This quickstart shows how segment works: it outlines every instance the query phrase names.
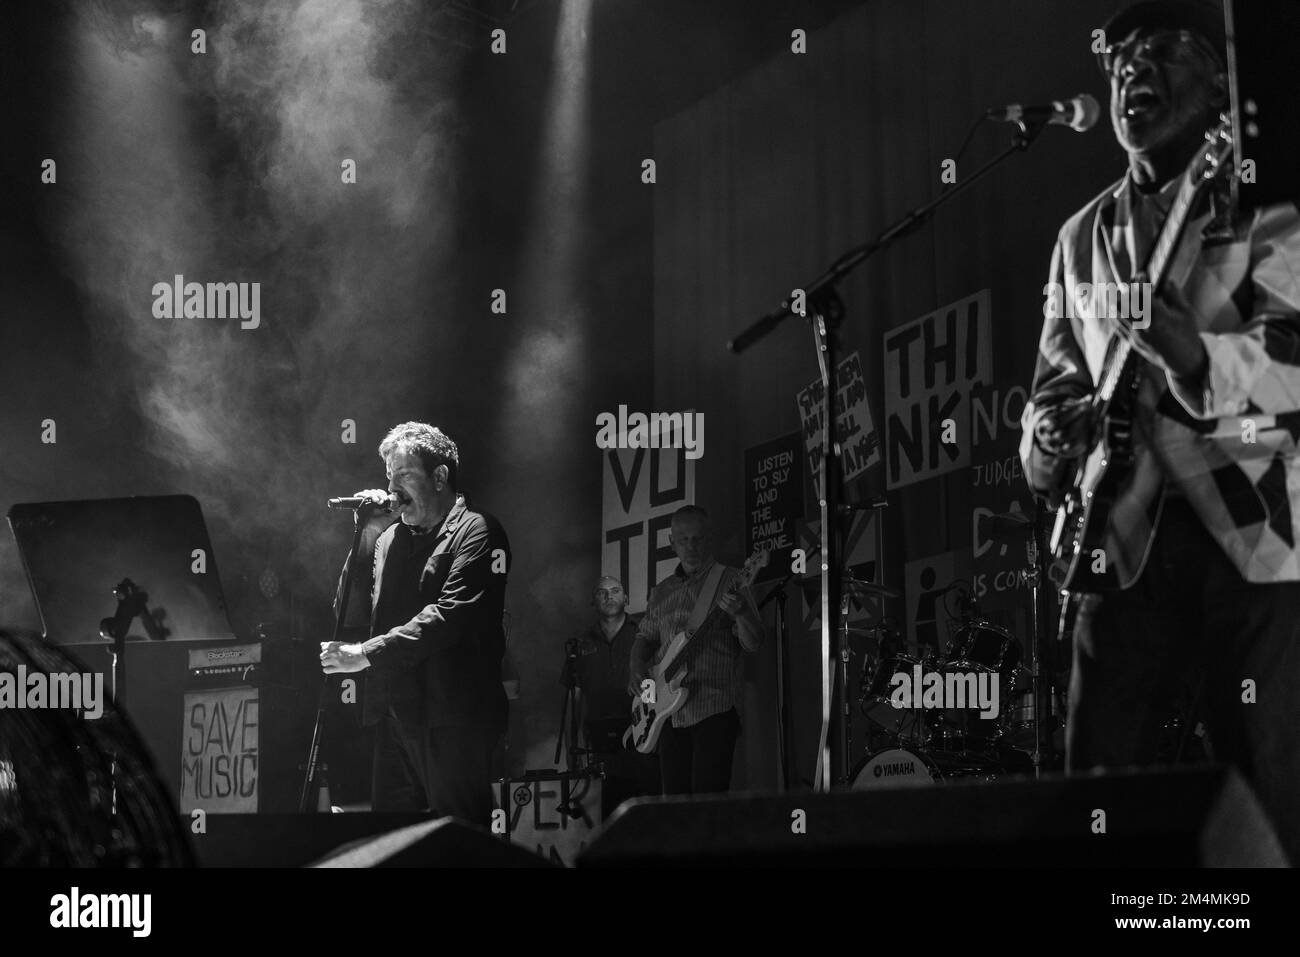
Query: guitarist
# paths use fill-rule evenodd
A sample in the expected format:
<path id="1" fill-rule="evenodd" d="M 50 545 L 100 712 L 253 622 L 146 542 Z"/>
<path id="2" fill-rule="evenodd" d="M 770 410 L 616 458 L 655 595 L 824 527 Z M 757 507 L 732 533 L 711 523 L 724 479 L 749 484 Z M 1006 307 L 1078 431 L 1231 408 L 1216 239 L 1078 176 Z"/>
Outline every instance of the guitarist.
<path id="1" fill-rule="evenodd" d="M 699 601 L 719 606 L 725 613 L 721 626 L 693 635 L 690 664 L 684 686 L 690 692 L 684 706 L 672 716 L 660 735 L 659 754 L 664 794 L 698 794 L 726 792 L 730 786 L 733 754 L 739 730 L 737 702 L 740 695 L 742 652 L 755 652 L 763 640 L 762 622 L 748 587 L 729 595 L 728 587 L 738 574 L 737 569 L 722 567 L 718 576 L 712 575 L 716 564 L 711 552 L 709 516 L 702 507 L 686 505 L 673 514 L 669 541 L 680 562 L 674 573 L 653 588 L 631 652 L 629 693 L 636 696 L 663 649 L 677 632 L 682 631 Z"/>
<path id="2" fill-rule="evenodd" d="M 1226 205 L 1226 190 L 1216 185 L 1191 209 L 1182 249 L 1184 278 L 1154 291 L 1147 329 L 1124 331 L 1146 362 L 1136 404 L 1133 471 L 1106 523 L 1104 557 L 1116 571 L 1120 589 L 1081 595 L 1076 625 L 1067 732 L 1067 768 L 1071 771 L 1153 763 L 1162 723 L 1180 692 L 1197 699 L 1215 760 L 1235 764 L 1248 776 L 1294 861 L 1300 862 L 1300 461 L 1300 215 L 1290 202 L 1236 217 Z M 1064 223 L 1051 259 L 1051 280 L 1071 298 L 1082 283 L 1123 283 L 1145 264 L 1188 166 L 1205 149 L 1203 135 L 1228 105 L 1224 27 L 1217 3 L 1149 2 L 1128 7 L 1107 22 L 1100 65 L 1110 85 L 1110 117 L 1118 143 L 1129 154 L 1126 175 Z M 1027 480 L 1034 492 L 1057 499 L 1073 465 L 1095 442 L 1088 404 L 1115 323 L 1099 309 L 1084 308 L 1068 319 L 1047 311 L 1020 451 Z"/>

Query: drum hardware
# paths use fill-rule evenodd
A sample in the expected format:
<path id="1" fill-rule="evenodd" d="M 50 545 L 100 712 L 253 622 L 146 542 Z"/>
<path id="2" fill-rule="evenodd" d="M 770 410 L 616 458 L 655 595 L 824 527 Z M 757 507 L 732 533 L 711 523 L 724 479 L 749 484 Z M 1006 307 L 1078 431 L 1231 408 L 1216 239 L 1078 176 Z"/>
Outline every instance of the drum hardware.
<path id="1" fill-rule="evenodd" d="M 788 790 L 797 782 L 787 741 L 793 736 L 788 706 L 791 696 L 789 668 L 785 664 L 790 644 L 790 635 L 787 608 L 788 599 L 787 587 L 796 574 L 792 569 L 783 576 L 757 605 L 760 611 L 770 602 L 775 602 L 776 629 L 774 642 L 778 677 L 777 692 L 777 753 L 783 789 Z M 820 546 L 815 544 L 806 557 L 811 558 L 820 551 Z M 814 600 L 811 596 L 808 600 L 810 607 Z"/>
<path id="2" fill-rule="evenodd" d="M 1054 677 L 1055 672 L 1046 642 L 1043 624 L 1043 601 L 1045 594 L 1043 583 L 1047 577 L 1045 562 L 1047 552 L 1039 543 L 1040 528 L 1046 515 L 1044 503 L 1037 499 L 1034 520 L 1026 525 L 1026 579 L 1030 589 L 1030 684 L 1032 692 L 1034 739 L 1032 754 L 1035 776 L 1040 775 L 1049 757 L 1050 747 L 1049 726 L 1054 727 L 1052 714 L 1055 697 Z"/>
<path id="3" fill-rule="evenodd" d="M 994 514 L 989 519 L 991 536 L 996 539 L 1020 534 L 1026 526 L 1033 524 L 1032 520 L 1016 510 L 1007 512 Z"/>
<path id="4" fill-rule="evenodd" d="M 870 597 L 897 598 L 903 597 L 898 590 L 885 585 L 859 580 L 852 577 L 846 577 L 842 582 L 842 588 L 845 593 L 857 597 L 861 596 Z"/>
<path id="5" fill-rule="evenodd" d="M 861 580 L 846 575 L 840 582 L 841 592 L 856 598 L 868 597 L 895 598 L 902 597 L 901 592 L 889 586 Z M 820 582 L 814 578 L 802 580 L 799 584 L 810 607 L 816 607 L 820 594 Z"/>
<path id="6" fill-rule="evenodd" d="M 982 717 L 978 706 L 969 702 L 965 708 L 945 708 L 936 715 L 927 745 L 935 749 L 960 753 L 990 754 L 995 750 L 1007 729 L 1007 717 L 1003 702 L 1011 702 L 1021 670 L 1022 645 L 1012 633 L 979 617 L 959 630 L 950 643 L 947 656 L 940 669 L 945 676 L 952 674 L 974 675 L 978 685 L 998 683 L 999 713 L 993 718 Z"/>
<path id="7" fill-rule="evenodd" d="M 850 782 L 853 790 L 962 779 L 992 780 L 1008 773 L 1031 773 L 1034 768 L 1031 756 L 1017 747 L 1015 703 L 1029 672 L 1022 662 L 1023 646 L 1013 633 L 980 616 L 974 598 L 964 597 L 961 623 L 941 653 L 909 648 L 887 619 L 861 630 L 873 632 L 879 641 L 877 654 L 865 656 L 859 680 L 858 708 L 876 732 L 867 734 L 873 746 L 856 765 Z M 918 666 L 923 673 L 936 672 L 945 676 L 956 673 L 973 674 L 978 682 L 998 681 L 998 714 L 990 719 L 981 716 L 978 702 L 972 701 L 964 708 L 926 709 L 914 698 L 913 707 L 902 709 L 893 706 L 894 677 L 901 673 L 911 677 Z"/>
<path id="8" fill-rule="evenodd" d="M 834 581 L 839 598 L 837 607 L 839 613 L 832 634 L 838 647 L 834 652 L 832 673 L 829 677 L 832 685 L 831 699 L 839 702 L 833 718 L 838 737 L 835 785 L 847 787 L 851 784 L 849 777 L 852 750 L 852 704 L 849 673 L 855 654 L 849 640 L 855 635 L 880 637 L 882 623 L 868 627 L 849 624 L 849 616 L 854 604 L 868 598 L 884 599 L 901 597 L 901 592 L 891 587 L 859 579 L 844 572 Z M 810 608 L 820 608 L 822 597 L 822 580 L 806 579 L 800 582 Z M 819 745 L 819 759 L 815 777 L 819 788 L 824 780 L 823 760 L 829 749 L 824 739 Z M 830 733 L 830 724 L 823 724 L 823 739 Z M 887 504 L 882 501 L 868 507 L 879 508 Z"/>

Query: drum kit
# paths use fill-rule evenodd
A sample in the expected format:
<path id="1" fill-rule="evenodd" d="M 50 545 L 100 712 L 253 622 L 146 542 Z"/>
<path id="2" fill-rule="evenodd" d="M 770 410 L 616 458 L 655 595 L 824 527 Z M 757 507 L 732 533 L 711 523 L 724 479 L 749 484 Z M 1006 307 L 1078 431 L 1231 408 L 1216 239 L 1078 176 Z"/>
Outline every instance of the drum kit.
<path id="1" fill-rule="evenodd" d="M 1010 774 L 1032 774 L 1040 767 L 1052 733 L 1062 722 L 1047 714 L 1038 728 L 1038 710 L 1063 713 L 1064 703 L 1047 694 L 1036 704 L 1033 676 L 1040 657 L 1011 632 L 981 615 L 972 593 L 960 591 L 965 582 L 955 582 L 943 595 L 957 590 L 962 607 L 946 647 L 929 644 L 907 646 L 892 619 L 881 619 L 868 627 L 845 626 L 848 633 L 874 639 L 875 653 L 866 655 L 859 679 L 858 706 L 868 723 L 866 751 L 851 770 L 849 781 L 854 790 L 955 780 L 991 780 Z M 885 586 L 848 579 L 843 586 L 849 594 L 898 597 L 898 592 Z M 996 710 L 966 694 L 944 694 L 958 688 L 995 690 Z M 1032 521 L 1015 513 L 995 517 L 1012 532 L 1028 531 Z M 1027 555 L 1035 603 L 1039 553 L 1031 546 Z M 918 686 L 923 675 L 936 700 L 923 697 Z"/>
<path id="2" fill-rule="evenodd" d="M 881 653 L 866 657 L 860 680 L 859 709 L 869 723 L 868 750 L 851 772 L 851 786 L 855 790 L 958 779 L 992 780 L 1005 774 L 1033 773 L 1033 762 L 1024 745 L 1033 746 L 1032 712 L 1024 707 L 999 708 L 997 715 L 984 717 L 974 700 L 961 706 L 923 707 L 918 693 L 909 707 L 899 707 L 896 690 L 917 675 L 936 675 L 935 686 L 951 685 L 950 676 L 985 688 L 997 682 L 999 700 L 1013 702 L 1027 695 L 1029 672 L 1022 662 L 1023 646 L 1013 634 L 983 618 L 971 618 L 957 630 L 942 653 L 916 653 L 902 647 L 898 634 L 886 626 L 875 627 Z"/>

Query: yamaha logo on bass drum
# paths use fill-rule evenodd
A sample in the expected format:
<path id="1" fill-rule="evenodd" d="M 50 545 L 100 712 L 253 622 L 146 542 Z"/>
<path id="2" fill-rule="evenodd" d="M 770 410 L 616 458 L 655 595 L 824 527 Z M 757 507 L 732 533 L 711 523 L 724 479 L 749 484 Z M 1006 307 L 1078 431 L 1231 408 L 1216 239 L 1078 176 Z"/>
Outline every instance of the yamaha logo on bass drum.
<path id="1" fill-rule="evenodd" d="M 891 764 L 882 764 L 874 766 L 873 773 L 875 777 L 890 776 L 903 774 L 908 775 L 915 775 L 915 763 L 910 761 Z"/>

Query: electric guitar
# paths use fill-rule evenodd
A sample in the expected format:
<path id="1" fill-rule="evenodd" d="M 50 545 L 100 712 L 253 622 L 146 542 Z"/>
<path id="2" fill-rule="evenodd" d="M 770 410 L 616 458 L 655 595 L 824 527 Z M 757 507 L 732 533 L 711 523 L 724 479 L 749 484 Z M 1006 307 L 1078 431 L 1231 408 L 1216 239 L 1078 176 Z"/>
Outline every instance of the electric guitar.
<path id="1" fill-rule="evenodd" d="M 674 635 L 659 660 L 650 670 L 650 677 L 643 685 L 640 695 L 632 700 L 632 723 L 622 739 L 642 753 L 653 753 L 665 723 L 684 706 L 689 696 L 689 690 L 682 687 L 688 675 L 687 665 L 700 645 L 692 643 L 694 636 L 715 629 L 726 614 L 714 601 L 713 606 L 698 628 L 690 632 L 682 631 Z M 752 583 L 759 570 L 768 564 L 770 552 L 763 548 L 756 548 L 725 592 L 732 595 Z"/>
<path id="2" fill-rule="evenodd" d="M 1071 466 L 1073 478 L 1058 508 L 1050 545 L 1053 559 L 1067 562 L 1067 571 L 1061 587 L 1068 592 L 1116 590 L 1120 583 L 1112 561 L 1104 561 L 1102 571 L 1094 570 L 1092 559 L 1095 549 L 1103 549 L 1105 532 L 1112 509 L 1129 481 L 1135 461 L 1133 429 L 1145 361 L 1127 336 L 1116 333 L 1111 339 L 1091 402 L 1095 428 L 1089 450 Z M 1158 237 L 1145 264 L 1131 282 L 1150 282 L 1154 297 L 1168 277 L 1169 268 L 1183 240 L 1191 210 L 1214 179 L 1233 167 L 1230 122 L 1226 114 L 1206 136 L 1207 147 L 1190 163 Z M 1151 543 L 1149 536 L 1144 548 L 1144 560 Z"/>

